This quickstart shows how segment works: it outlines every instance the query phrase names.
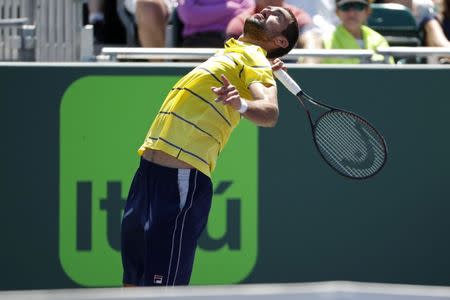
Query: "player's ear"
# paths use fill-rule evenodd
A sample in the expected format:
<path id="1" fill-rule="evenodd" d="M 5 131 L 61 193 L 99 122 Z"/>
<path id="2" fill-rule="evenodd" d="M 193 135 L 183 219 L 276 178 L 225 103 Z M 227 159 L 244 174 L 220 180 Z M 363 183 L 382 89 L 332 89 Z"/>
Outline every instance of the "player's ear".
<path id="1" fill-rule="evenodd" d="M 274 40 L 275 45 L 278 47 L 283 48 L 287 48 L 289 46 L 289 42 L 288 42 L 287 38 L 282 35 L 278 35 Z"/>

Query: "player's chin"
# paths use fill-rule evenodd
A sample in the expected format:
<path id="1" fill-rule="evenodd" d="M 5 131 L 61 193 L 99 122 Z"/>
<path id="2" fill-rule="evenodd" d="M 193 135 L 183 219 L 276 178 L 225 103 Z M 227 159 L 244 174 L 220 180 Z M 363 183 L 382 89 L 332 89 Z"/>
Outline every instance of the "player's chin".
<path id="1" fill-rule="evenodd" d="M 265 19 L 263 15 L 260 13 L 256 13 L 254 14 L 249 18 L 251 18 L 262 21 Z"/>
<path id="2" fill-rule="evenodd" d="M 247 19 L 246 20 L 244 24 L 244 31 L 245 29 L 245 28 L 250 29 L 250 28 L 253 29 L 257 28 L 259 29 L 264 28 L 264 20 L 257 19 L 255 16 L 252 16 Z"/>

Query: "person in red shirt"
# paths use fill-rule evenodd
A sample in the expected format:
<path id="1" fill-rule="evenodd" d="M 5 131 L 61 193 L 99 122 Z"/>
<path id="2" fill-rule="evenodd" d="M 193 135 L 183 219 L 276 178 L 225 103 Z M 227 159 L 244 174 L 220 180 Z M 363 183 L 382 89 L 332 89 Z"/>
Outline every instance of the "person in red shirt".
<path id="1" fill-rule="evenodd" d="M 268 6 L 276 6 L 290 9 L 296 17 L 300 32 L 297 47 L 308 49 L 313 49 L 320 48 L 320 39 L 318 38 L 313 30 L 313 26 L 311 18 L 306 12 L 299 8 L 292 5 L 288 4 L 283 0 L 255 0 L 255 6 L 236 16 L 228 24 L 226 34 L 227 38 L 238 38 L 242 34 L 245 20 L 247 17 L 259 12 L 264 8 Z M 304 62 L 309 62 L 305 60 Z"/>

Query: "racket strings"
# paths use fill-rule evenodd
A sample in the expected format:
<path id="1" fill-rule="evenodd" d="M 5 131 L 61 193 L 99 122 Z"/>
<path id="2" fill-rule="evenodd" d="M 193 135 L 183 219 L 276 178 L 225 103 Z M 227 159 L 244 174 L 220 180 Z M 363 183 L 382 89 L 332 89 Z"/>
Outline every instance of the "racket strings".
<path id="1" fill-rule="evenodd" d="M 332 163 L 335 168 L 344 172 L 353 177 L 363 177 L 371 174 L 365 170 L 361 170 L 348 168 L 348 166 L 342 163 L 343 157 L 349 157 L 353 156 L 353 149 L 349 148 L 350 147 L 344 148 L 340 148 L 342 155 L 336 155 L 334 147 L 330 147 L 328 143 L 319 143 L 321 150 L 322 154 L 326 154 L 326 160 Z"/>
<path id="2" fill-rule="evenodd" d="M 360 151 L 362 153 L 367 153 L 367 149 L 361 142 L 361 138 L 353 134 L 343 134 L 342 129 L 347 130 L 349 125 L 352 126 L 351 124 L 342 120 L 347 124 L 340 124 L 335 122 L 335 119 L 333 123 L 329 122 L 324 125 L 329 126 L 331 130 L 321 130 L 323 131 L 318 130 L 317 133 L 319 135 L 323 135 L 323 139 L 326 140 L 330 139 L 339 146 L 341 151 L 345 153 L 350 159 L 354 159 L 354 155 L 355 149 Z M 324 122 L 328 122 L 325 119 Z M 348 133 L 354 133 L 353 131 Z M 338 126 L 343 125 L 345 126 Z"/>
<path id="3" fill-rule="evenodd" d="M 339 146 L 341 151 L 347 155 L 345 156 L 351 158 L 349 159 L 354 159 L 354 155 L 352 154 L 356 151 L 354 150 L 358 150 L 362 153 L 366 153 L 367 155 L 367 149 L 362 146 L 359 139 L 358 141 L 355 137 L 342 135 L 342 134 L 329 131 L 318 131 L 318 135 L 322 135 L 324 136 L 319 136 L 325 140 L 332 138 L 334 143 L 336 143 L 338 147 Z M 343 139 L 348 138 L 350 139 L 347 141 Z M 325 147 L 328 144 L 324 144 Z"/>
<path id="4" fill-rule="evenodd" d="M 379 165 L 383 165 L 381 160 L 379 164 L 375 161 L 375 155 L 371 155 L 366 147 L 368 147 L 367 143 L 373 143 L 373 141 L 360 139 L 357 135 L 344 134 L 348 128 L 337 126 L 333 121 L 332 125 L 339 130 L 332 133 L 332 138 L 328 135 L 321 136 L 319 132 L 318 139 L 323 141 L 327 141 L 327 143 L 319 142 L 319 146 L 322 146 L 325 155 L 328 155 L 327 160 L 334 164 L 334 168 L 339 168 L 341 172 L 347 172 L 350 176 L 362 177 L 367 176 L 376 170 Z M 381 152 L 377 151 L 379 156 Z"/>
<path id="5" fill-rule="evenodd" d="M 367 176 L 371 173 L 369 172 L 355 171 L 348 169 L 345 165 L 341 163 L 337 160 L 329 159 L 331 158 L 326 158 L 327 161 L 332 163 L 332 166 L 341 173 L 344 173 L 345 175 L 358 178 Z M 333 156 L 332 152 L 325 148 L 321 149 L 324 151 L 329 155 L 327 156 L 331 157 Z"/>
<path id="6" fill-rule="evenodd" d="M 334 136 L 330 143 L 329 134 L 322 139 L 319 137 L 322 141 L 328 141 L 327 143 L 319 142 L 319 146 L 321 146 L 328 156 L 327 159 L 336 165 L 333 167 L 339 168 L 342 172 L 346 172 L 353 176 L 360 177 L 368 176 L 368 175 L 376 170 L 379 165 L 383 165 L 381 160 L 379 164 L 375 161 L 376 155 L 372 157 L 367 148 L 362 148 L 365 146 L 361 143 L 367 143 L 367 141 L 357 140 L 355 136 L 348 136 L 342 135 L 342 130 L 339 134 Z"/>
<path id="7" fill-rule="evenodd" d="M 382 142 L 377 133 L 366 123 L 361 123 L 362 120 L 358 121 L 357 119 L 353 119 L 361 126 L 361 130 L 365 130 L 364 131 L 367 135 L 367 137 L 372 146 L 373 150 L 378 152 L 377 155 L 383 157 L 384 153 L 382 146 L 381 148 Z M 359 136 L 355 135 L 353 136 L 358 138 L 357 141 L 354 138 L 353 140 L 357 146 L 362 146 L 362 144 L 357 142 L 363 142 L 365 146 L 367 142 L 362 139 L 360 134 L 358 135 Z M 350 122 L 350 118 L 342 118 L 342 122 L 343 120 L 347 125 L 348 126 L 355 126 L 355 123 Z M 364 147 L 364 150 L 367 151 L 367 147 Z"/>
<path id="8" fill-rule="evenodd" d="M 362 119 L 353 114 L 341 111 L 333 111 L 322 116 L 315 125 L 314 136 L 317 147 L 326 161 L 339 172 L 347 176 L 358 178 L 362 178 L 370 176 L 377 172 L 383 166 L 386 154 L 384 142 L 377 132 L 366 122 Z"/>
<path id="9" fill-rule="evenodd" d="M 363 169 L 356 169 L 352 167 L 348 167 L 350 166 L 348 164 L 344 164 L 342 159 L 338 159 L 329 147 L 322 147 L 321 151 L 325 158 L 332 166 L 333 167 L 341 173 L 351 177 L 361 178 L 370 176 L 372 173 L 376 172 L 377 168 L 375 167 Z"/>

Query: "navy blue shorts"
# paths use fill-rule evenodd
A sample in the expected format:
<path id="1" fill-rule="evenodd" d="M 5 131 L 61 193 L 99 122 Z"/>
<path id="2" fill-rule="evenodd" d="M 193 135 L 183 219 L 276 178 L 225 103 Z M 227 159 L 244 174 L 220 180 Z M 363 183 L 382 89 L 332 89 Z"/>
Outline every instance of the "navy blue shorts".
<path id="1" fill-rule="evenodd" d="M 165 285 L 188 285 L 190 279 L 198 240 L 206 225 L 211 204 L 212 194 L 212 184 L 209 177 L 195 169 L 177 169 L 160 166 L 141 158 L 140 165 L 133 179 L 126 204 L 121 227 L 121 250 L 124 273 L 122 283 L 140 286 Z"/>

